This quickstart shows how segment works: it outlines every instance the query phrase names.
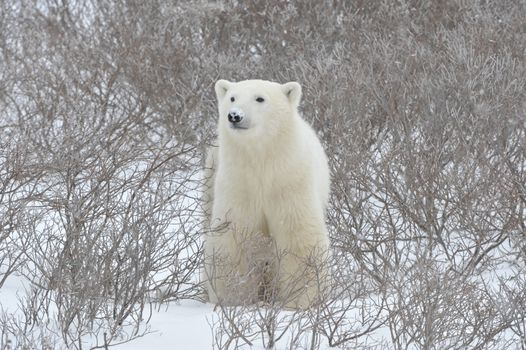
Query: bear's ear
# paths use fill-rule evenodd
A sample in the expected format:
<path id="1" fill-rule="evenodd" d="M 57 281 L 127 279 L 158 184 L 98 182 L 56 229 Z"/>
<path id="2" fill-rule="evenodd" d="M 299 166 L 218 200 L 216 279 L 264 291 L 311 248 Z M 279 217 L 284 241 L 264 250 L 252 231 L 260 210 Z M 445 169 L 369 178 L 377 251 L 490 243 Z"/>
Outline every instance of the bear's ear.
<path id="1" fill-rule="evenodd" d="M 296 107 L 298 106 L 301 98 L 301 93 L 302 93 L 300 84 L 296 82 L 289 82 L 287 83 L 282 85 L 282 90 L 287 97 L 290 103 Z"/>
<path id="2" fill-rule="evenodd" d="M 231 83 L 229 81 L 221 79 L 222 80 L 218 80 L 215 84 L 215 90 L 218 100 L 222 99 L 225 95 L 230 87 Z"/>

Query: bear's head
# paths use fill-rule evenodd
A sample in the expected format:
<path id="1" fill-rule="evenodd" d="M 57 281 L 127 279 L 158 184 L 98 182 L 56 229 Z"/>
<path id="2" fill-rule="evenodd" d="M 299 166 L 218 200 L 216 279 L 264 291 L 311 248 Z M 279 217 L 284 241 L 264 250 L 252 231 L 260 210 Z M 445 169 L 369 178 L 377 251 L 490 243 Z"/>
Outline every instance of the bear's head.
<path id="1" fill-rule="evenodd" d="M 284 84 L 261 80 L 247 80 L 239 82 L 230 82 L 226 80 L 218 80 L 214 86 L 218 101 L 220 133 L 224 133 L 236 139 L 255 138 L 263 134 L 268 141 L 275 135 L 279 134 L 292 126 L 294 118 L 297 118 L 297 110 L 301 97 L 301 86 L 296 82 L 291 82 Z"/>

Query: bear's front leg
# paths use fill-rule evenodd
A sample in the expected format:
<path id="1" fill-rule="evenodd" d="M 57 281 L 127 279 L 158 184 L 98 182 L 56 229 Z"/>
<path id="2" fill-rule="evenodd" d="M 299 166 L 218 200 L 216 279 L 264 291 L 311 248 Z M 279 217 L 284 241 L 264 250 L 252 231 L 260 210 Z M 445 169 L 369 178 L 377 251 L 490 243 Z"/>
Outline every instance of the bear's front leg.
<path id="1" fill-rule="evenodd" d="M 213 209 L 213 218 L 211 224 L 211 232 L 207 237 L 205 243 L 205 276 L 207 280 L 206 284 L 210 302 L 225 305 L 237 305 L 255 303 L 258 299 L 258 290 L 262 272 L 261 264 L 258 258 L 260 252 L 266 250 L 260 246 L 266 244 L 268 240 L 263 239 L 258 229 L 252 224 L 258 220 L 246 210 L 248 206 L 239 206 L 226 210 L 219 205 Z"/>
<path id="2" fill-rule="evenodd" d="M 317 211 L 306 207 L 297 206 L 288 211 L 283 208 L 276 215 L 272 223 L 269 223 L 270 234 L 275 241 L 277 249 L 277 266 L 276 285 L 278 300 L 283 303 L 286 308 L 304 309 L 314 304 L 327 289 L 329 275 L 328 271 L 329 243 L 322 210 Z"/>
<path id="3" fill-rule="evenodd" d="M 230 291 L 229 285 L 231 284 L 230 280 L 237 274 L 236 267 L 239 263 L 241 252 L 236 247 L 232 239 L 234 235 L 231 229 L 226 228 L 228 227 L 221 228 L 217 226 L 212 226 L 211 231 L 205 239 L 205 280 L 209 301 L 215 304 L 231 304 L 232 297 Z"/>

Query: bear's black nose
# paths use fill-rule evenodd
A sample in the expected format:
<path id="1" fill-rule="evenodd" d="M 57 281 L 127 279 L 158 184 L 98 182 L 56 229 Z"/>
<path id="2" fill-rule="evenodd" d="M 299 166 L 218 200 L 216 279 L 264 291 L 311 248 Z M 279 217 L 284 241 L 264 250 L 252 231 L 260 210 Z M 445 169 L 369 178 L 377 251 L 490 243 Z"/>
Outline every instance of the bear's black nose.
<path id="1" fill-rule="evenodd" d="M 229 122 L 233 123 L 234 124 L 238 123 L 242 120 L 242 116 L 238 113 L 234 111 L 233 111 L 228 114 L 228 118 Z"/>

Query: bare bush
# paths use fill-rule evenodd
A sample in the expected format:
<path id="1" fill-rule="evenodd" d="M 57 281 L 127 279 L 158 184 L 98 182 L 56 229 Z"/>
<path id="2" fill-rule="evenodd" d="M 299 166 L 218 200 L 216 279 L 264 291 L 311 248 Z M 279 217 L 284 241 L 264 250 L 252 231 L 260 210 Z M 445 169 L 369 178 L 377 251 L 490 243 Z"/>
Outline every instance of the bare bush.
<path id="1" fill-rule="evenodd" d="M 124 7 L 109 8 L 100 3 L 87 3 L 80 7 L 46 5 L 30 7 L 21 2 L 6 7 L 11 32 L 19 34 L 2 48 L 11 61 L 4 63 L 6 76 L 14 69 L 16 80 L 8 80 L 9 88 L 3 91 L 2 150 L 2 241 L 8 253 L 2 256 L 2 277 L 18 271 L 33 287 L 27 297 L 31 303 L 20 326 L 26 339 L 36 339 L 46 332 L 55 332 L 67 348 L 102 347 L 141 335 L 151 310 L 149 304 L 152 297 L 167 300 L 200 297 L 199 279 L 195 276 L 201 260 L 201 244 L 198 234 L 201 213 L 198 202 L 200 148 L 183 113 L 185 106 L 181 105 L 178 120 L 156 105 L 150 97 L 155 89 L 135 81 L 137 72 L 143 70 L 129 64 L 130 55 L 114 47 L 106 53 L 103 46 L 112 45 L 120 20 L 128 20 L 124 14 L 118 15 Z M 147 41 L 137 41 L 137 45 L 146 45 Z M 48 321 L 50 312 L 56 316 Z M 122 40 L 136 40 L 125 36 Z"/>

